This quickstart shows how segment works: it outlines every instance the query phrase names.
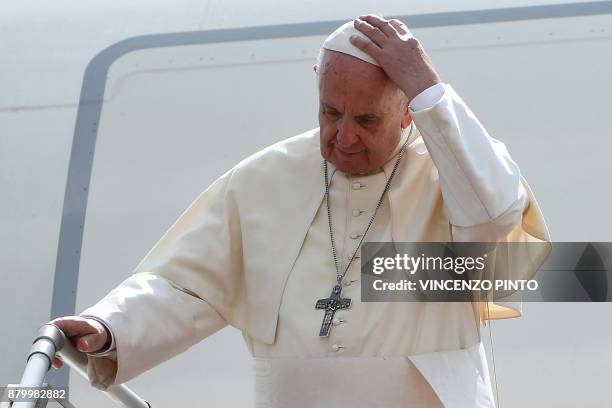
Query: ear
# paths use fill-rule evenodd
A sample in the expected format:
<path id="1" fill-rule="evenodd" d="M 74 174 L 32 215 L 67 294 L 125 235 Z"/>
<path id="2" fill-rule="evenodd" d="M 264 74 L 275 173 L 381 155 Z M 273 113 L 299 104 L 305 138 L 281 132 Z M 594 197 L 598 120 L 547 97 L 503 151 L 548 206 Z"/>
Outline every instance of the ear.
<path id="1" fill-rule="evenodd" d="M 410 117 L 409 107 L 408 103 L 404 103 L 403 106 L 402 110 L 401 129 L 405 129 L 411 124 L 412 120 L 411 115 Z"/>

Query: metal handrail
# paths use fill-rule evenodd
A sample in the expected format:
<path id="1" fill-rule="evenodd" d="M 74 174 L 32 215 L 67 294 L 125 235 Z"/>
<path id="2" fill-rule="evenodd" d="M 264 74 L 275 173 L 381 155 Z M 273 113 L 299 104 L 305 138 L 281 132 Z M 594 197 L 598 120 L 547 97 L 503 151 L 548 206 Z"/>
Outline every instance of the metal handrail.
<path id="1" fill-rule="evenodd" d="M 52 362 L 57 355 L 62 361 L 83 377 L 88 380 L 87 369 L 88 359 L 86 354 L 77 350 L 59 327 L 51 323 L 47 323 L 39 328 L 36 338 L 31 348 L 19 387 L 42 387 L 47 373 L 52 368 Z M 151 408 L 150 404 L 141 398 L 125 385 L 112 385 L 101 391 L 105 394 L 119 406 L 126 408 Z M 34 408 L 37 401 L 14 401 L 11 408 Z"/>

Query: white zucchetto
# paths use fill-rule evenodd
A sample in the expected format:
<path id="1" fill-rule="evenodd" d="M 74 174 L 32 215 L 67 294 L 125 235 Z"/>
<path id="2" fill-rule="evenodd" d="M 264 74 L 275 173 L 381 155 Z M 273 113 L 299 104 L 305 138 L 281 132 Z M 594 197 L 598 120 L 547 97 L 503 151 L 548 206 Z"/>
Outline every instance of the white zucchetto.
<path id="1" fill-rule="evenodd" d="M 356 35 L 369 41 L 368 37 L 355 28 L 354 27 L 354 21 L 352 20 L 337 28 L 332 34 L 330 34 L 323 43 L 322 48 L 325 49 L 344 53 L 360 59 L 377 66 L 380 66 L 372 57 L 355 46 L 350 42 L 350 38 L 352 35 Z"/>

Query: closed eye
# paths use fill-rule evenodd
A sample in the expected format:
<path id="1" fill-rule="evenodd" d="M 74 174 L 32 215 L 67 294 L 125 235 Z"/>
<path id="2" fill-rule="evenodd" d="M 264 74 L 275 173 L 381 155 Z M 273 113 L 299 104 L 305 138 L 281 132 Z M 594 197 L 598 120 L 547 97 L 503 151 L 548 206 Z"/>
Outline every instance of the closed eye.
<path id="1" fill-rule="evenodd" d="M 367 115 L 360 115 L 356 117 L 356 121 L 362 126 L 373 126 L 377 125 L 380 121 L 381 118 L 375 115 L 369 114 L 365 114 Z"/>
<path id="2" fill-rule="evenodd" d="M 327 116 L 331 118 L 336 119 L 340 117 L 341 115 L 341 113 L 334 108 L 327 105 L 323 105 L 323 113 Z"/>

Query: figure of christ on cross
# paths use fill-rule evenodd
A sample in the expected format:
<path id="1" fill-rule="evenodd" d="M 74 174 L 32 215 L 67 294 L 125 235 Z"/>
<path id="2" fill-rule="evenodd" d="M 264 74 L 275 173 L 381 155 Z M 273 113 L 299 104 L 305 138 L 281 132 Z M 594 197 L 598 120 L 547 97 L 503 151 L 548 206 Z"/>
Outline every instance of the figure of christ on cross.
<path id="1" fill-rule="evenodd" d="M 316 304 L 316 309 L 325 309 L 325 313 L 319 335 L 321 337 L 327 337 L 330 331 L 333 318 L 337 310 L 350 308 L 351 304 L 351 299 L 347 298 L 341 298 L 342 287 L 338 284 L 334 286 L 329 298 L 319 299 Z"/>

